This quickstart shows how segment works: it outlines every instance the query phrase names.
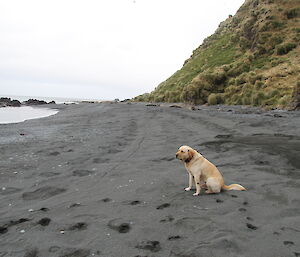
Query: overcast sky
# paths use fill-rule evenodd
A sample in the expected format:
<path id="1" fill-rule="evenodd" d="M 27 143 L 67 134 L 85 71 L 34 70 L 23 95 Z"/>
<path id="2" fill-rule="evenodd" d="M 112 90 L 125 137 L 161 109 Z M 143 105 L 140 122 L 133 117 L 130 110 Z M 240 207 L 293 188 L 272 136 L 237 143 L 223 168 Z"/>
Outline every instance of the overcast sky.
<path id="1" fill-rule="evenodd" d="M 0 0 L 0 95 L 55 96 L 86 99 L 99 99 L 130 98 L 143 93 L 152 91 L 156 86 L 182 67 L 183 62 L 191 55 L 192 51 L 202 43 L 203 39 L 210 35 L 216 30 L 219 23 L 227 18 L 229 14 L 234 15 L 245 0 L 85 0 Z"/>

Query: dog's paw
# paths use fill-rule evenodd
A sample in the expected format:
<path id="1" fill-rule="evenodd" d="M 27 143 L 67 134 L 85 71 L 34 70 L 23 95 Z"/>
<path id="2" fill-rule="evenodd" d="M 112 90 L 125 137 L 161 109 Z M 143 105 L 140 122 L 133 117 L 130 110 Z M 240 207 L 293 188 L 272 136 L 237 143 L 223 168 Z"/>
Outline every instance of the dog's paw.
<path id="1" fill-rule="evenodd" d="M 193 196 L 198 196 L 200 194 L 198 193 L 194 193 Z"/>
<path id="2" fill-rule="evenodd" d="M 190 191 L 191 189 L 192 188 L 189 187 L 185 188 L 185 191 Z"/>

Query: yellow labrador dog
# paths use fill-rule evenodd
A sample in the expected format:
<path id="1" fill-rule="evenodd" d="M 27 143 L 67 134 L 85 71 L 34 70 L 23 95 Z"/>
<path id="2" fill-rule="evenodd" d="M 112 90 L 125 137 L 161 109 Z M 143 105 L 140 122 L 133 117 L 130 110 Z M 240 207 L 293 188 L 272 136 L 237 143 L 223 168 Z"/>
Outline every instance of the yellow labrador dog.
<path id="1" fill-rule="evenodd" d="M 215 165 L 210 162 L 206 159 L 199 153 L 195 150 L 188 146 L 181 146 L 176 154 L 176 158 L 177 158 L 184 162 L 185 167 L 188 172 L 189 176 L 189 186 L 184 190 L 190 191 L 192 187 L 193 183 L 193 178 L 196 186 L 196 193 L 192 194 L 195 196 L 199 195 L 201 188 L 207 188 L 206 193 L 209 194 L 214 193 L 218 193 L 222 190 L 246 190 L 244 187 L 238 184 L 232 184 L 228 186 L 224 184 L 224 180 L 221 174 Z"/>

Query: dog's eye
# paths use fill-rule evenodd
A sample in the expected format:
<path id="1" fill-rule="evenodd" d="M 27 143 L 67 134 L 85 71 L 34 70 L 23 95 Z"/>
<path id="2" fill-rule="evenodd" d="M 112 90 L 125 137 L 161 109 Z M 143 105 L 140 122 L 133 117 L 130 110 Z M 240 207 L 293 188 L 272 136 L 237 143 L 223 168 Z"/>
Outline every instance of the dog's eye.
<path id="1" fill-rule="evenodd" d="M 189 148 L 188 151 L 189 153 Z"/>
<path id="2" fill-rule="evenodd" d="M 181 150 L 182 153 L 185 151 Z"/>

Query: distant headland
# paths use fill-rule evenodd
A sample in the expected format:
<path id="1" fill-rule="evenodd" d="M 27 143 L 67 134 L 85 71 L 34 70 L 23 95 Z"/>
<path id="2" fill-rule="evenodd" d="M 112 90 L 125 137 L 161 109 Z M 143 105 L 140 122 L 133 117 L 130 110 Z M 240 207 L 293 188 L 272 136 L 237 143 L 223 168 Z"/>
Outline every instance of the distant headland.
<path id="1" fill-rule="evenodd" d="M 47 102 L 43 100 L 33 99 L 29 99 L 26 101 L 20 102 L 19 100 L 13 99 L 9 97 L 1 97 L 0 100 L 0 107 L 15 107 L 26 106 L 39 105 L 52 104 L 56 104 L 56 102 L 54 101 Z"/>

